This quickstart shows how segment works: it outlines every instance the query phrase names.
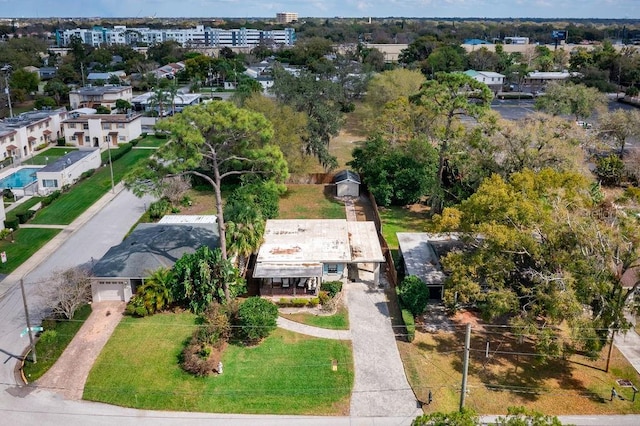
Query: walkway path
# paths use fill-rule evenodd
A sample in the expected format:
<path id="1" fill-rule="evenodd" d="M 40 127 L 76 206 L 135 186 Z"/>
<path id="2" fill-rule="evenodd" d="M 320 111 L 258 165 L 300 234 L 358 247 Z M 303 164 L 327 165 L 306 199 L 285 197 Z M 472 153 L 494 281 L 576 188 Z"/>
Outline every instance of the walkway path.
<path id="1" fill-rule="evenodd" d="M 298 333 L 315 337 L 339 340 L 351 340 L 352 338 L 350 330 L 334 330 L 311 326 L 292 321 L 279 316 L 277 322 L 278 327 Z"/>

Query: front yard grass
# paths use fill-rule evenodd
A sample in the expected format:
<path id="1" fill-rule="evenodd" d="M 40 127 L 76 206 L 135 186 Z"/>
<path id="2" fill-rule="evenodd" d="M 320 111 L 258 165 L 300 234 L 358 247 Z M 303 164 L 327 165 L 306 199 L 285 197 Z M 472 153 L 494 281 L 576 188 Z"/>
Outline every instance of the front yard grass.
<path id="1" fill-rule="evenodd" d="M 346 218 L 346 214 L 344 205 L 332 196 L 332 186 L 304 184 L 287 184 L 287 191 L 280 199 L 280 210 L 279 219 L 342 219 Z"/>
<path id="2" fill-rule="evenodd" d="M 11 235 L 4 240 L 0 240 L 0 252 L 6 252 L 7 259 L 7 263 L 0 263 L 0 273 L 5 274 L 10 273 L 19 266 L 61 231 L 60 229 L 20 228 L 14 231 L 13 236 L 15 242 L 11 242 Z"/>
<path id="3" fill-rule="evenodd" d="M 22 162 L 23 165 L 46 165 L 54 163 L 57 159 L 65 155 L 69 152 L 77 150 L 77 148 L 73 147 L 50 147 L 50 148 L 35 155 L 31 158 Z"/>
<path id="4" fill-rule="evenodd" d="M 91 305 L 87 304 L 78 309 L 71 321 L 65 320 L 60 320 L 55 322 L 55 327 L 51 328 L 46 328 L 45 331 L 50 330 L 55 330 L 56 334 L 55 338 L 49 341 L 37 340 L 36 347 L 37 363 L 31 362 L 31 354 L 28 361 L 24 363 L 23 372 L 25 377 L 29 383 L 35 381 L 47 372 L 59 358 L 91 313 Z"/>
<path id="5" fill-rule="evenodd" d="M 340 307 L 334 315 L 317 315 L 310 313 L 279 314 L 283 317 L 290 320 L 315 327 L 338 330 L 349 330 L 349 325 L 348 312 L 346 308 Z"/>
<path id="6" fill-rule="evenodd" d="M 178 364 L 180 352 L 195 328 L 196 317 L 190 313 L 162 314 L 140 319 L 128 317 L 123 318 L 97 360 L 85 385 L 84 399 L 143 409 L 171 410 L 230 413 L 348 415 L 350 395 L 354 376 L 350 343 L 309 337 L 278 329 L 257 347 L 246 347 L 233 344 L 228 346 L 223 356 L 224 374 L 205 378 L 197 378 L 184 372 Z M 331 366 L 334 359 L 338 361 L 338 371 L 332 371 Z"/>
<path id="7" fill-rule="evenodd" d="M 36 214 L 35 218 L 30 221 L 34 224 L 69 224 L 81 214 L 101 197 L 111 190 L 111 180 L 109 166 L 101 167 L 95 174 L 84 180 L 72 186 L 70 190 L 62 195 L 50 205 Z M 150 156 L 154 150 L 132 150 L 121 158 L 113 163 L 113 170 L 114 180 L 116 184 L 120 181 L 127 172 L 137 163 Z"/>
<path id="8" fill-rule="evenodd" d="M 600 360 L 594 362 L 576 355 L 565 360 L 560 358 L 550 360 L 545 364 L 539 363 L 535 356 L 502 354 L 492 354 L 489 358 L 485 357 L 486 342 L 490 341 L 490 351 L 515 352 L 533 352 L 530 345 L 521 345 L 504 337 L 503 329 L 493 329 L 490 333 L 472 333 L 471 355 L 466 406 L 482 414 L 505 414 L 508 406 L 522 406 L 551 415 L 584 414 L 627 414 L 640 412 L 640 397 L 631 403 L 632 389 L 618 386 L 615 379 L 630 379 L 636 386 L 640 381 L 638 373 L 614 347 L 612 354 L 610 373 L 604 372 L 608 346 L 603 349 Z M 458 327 L 456 333 L 427 333 L 418 331 L 413 343 L 397 342 L 408 379 L 419 400 L 426 402 L 430 389 L 434 398 L 432 404 L 423 406 L 426 413 L 456 411 L 459 406 L 464 335 L 464 327 Z M 613 385 L 625 400 L 609 401 Z"/>
<path id="9" fill-rule="evenodd" d="M 139 141 L 136 145 L 136 147 L 149 148 L 157 148 L 167 143 L 167 138 L 161 138 L 154 135 L 147 135 Z"/>

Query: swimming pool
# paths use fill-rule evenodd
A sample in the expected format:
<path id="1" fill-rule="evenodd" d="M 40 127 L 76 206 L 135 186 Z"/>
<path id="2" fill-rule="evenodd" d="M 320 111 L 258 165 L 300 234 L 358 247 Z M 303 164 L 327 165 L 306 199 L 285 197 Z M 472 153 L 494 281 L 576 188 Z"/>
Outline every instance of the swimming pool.
<path id="1" fill-rule="evenodd" d="M 8 176 L 0 179 L 0 188 L 4 189 L 7 188 L 23 188 L 37 180 L 36 173 L 40 168 L 28 168 L 23 168 L 14 172 Z"/>

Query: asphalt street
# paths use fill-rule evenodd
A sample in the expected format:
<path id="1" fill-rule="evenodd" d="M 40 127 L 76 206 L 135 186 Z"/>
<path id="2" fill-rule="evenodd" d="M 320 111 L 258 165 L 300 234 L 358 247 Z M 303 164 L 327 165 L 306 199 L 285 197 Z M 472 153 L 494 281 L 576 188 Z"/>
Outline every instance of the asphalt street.
<path id="1" fill-rule="evenodd" d="M 28 337 L 20 337 L 20 332 L 26 328 L 26 322 L 19 282 L 23 273 L 25 290 L 32 324 L 39 324 L 45 313 L 42 302 L 39 297 L 39 288 L 54 271 L 74 266 L 90 264 L 93 259 L 99 259 L 110 247 L 119 243 L 144 212 L 145 206 L 149 206 L 150 198 L 139 199 L 128 191 L 122 191 L 116 195 L 108 193 L 103 200 L 104 207 L 100 209 L 82 226 L 76 229 L 72 226 L 67 230 L 62 231 L 57 241 L 54 239 L 28 261 L 30 265 L 24 265 L 17 272 L 6 277 L 0 284 L 0 353 L 2 360 L 0 367 L 0 383 L 16 384 L 14 371 L 18 357 L 28 344 Z M 88 215 L 95 213 L 89 210 Z M 60 238 L 64 239 L 60 245 Z"/>

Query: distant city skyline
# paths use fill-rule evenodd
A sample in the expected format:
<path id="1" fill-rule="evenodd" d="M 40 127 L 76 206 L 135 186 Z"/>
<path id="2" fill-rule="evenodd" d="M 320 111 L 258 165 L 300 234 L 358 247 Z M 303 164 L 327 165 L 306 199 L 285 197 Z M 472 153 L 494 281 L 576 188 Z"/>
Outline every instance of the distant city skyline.
<path id="1" fill-rule="evenodd" d="M 41 0 L 0 0 L 0 17 L 13 18 L 84 17 L 159 17 L 222 18 L 275 17 L 277 12 L 297 12 L 301 20 L 305 17 L 391 17 L 494 18 L 561 18 L 640 19 L 640 0 L 581 0 L 577 1 L 557 0 L 434 0 L 275 0 L 271 1 L 251 0 L 140 0 L 131 1 L 113 0 L 94 0 L 90 1 L 64 0 L 49 1 Z"/>

